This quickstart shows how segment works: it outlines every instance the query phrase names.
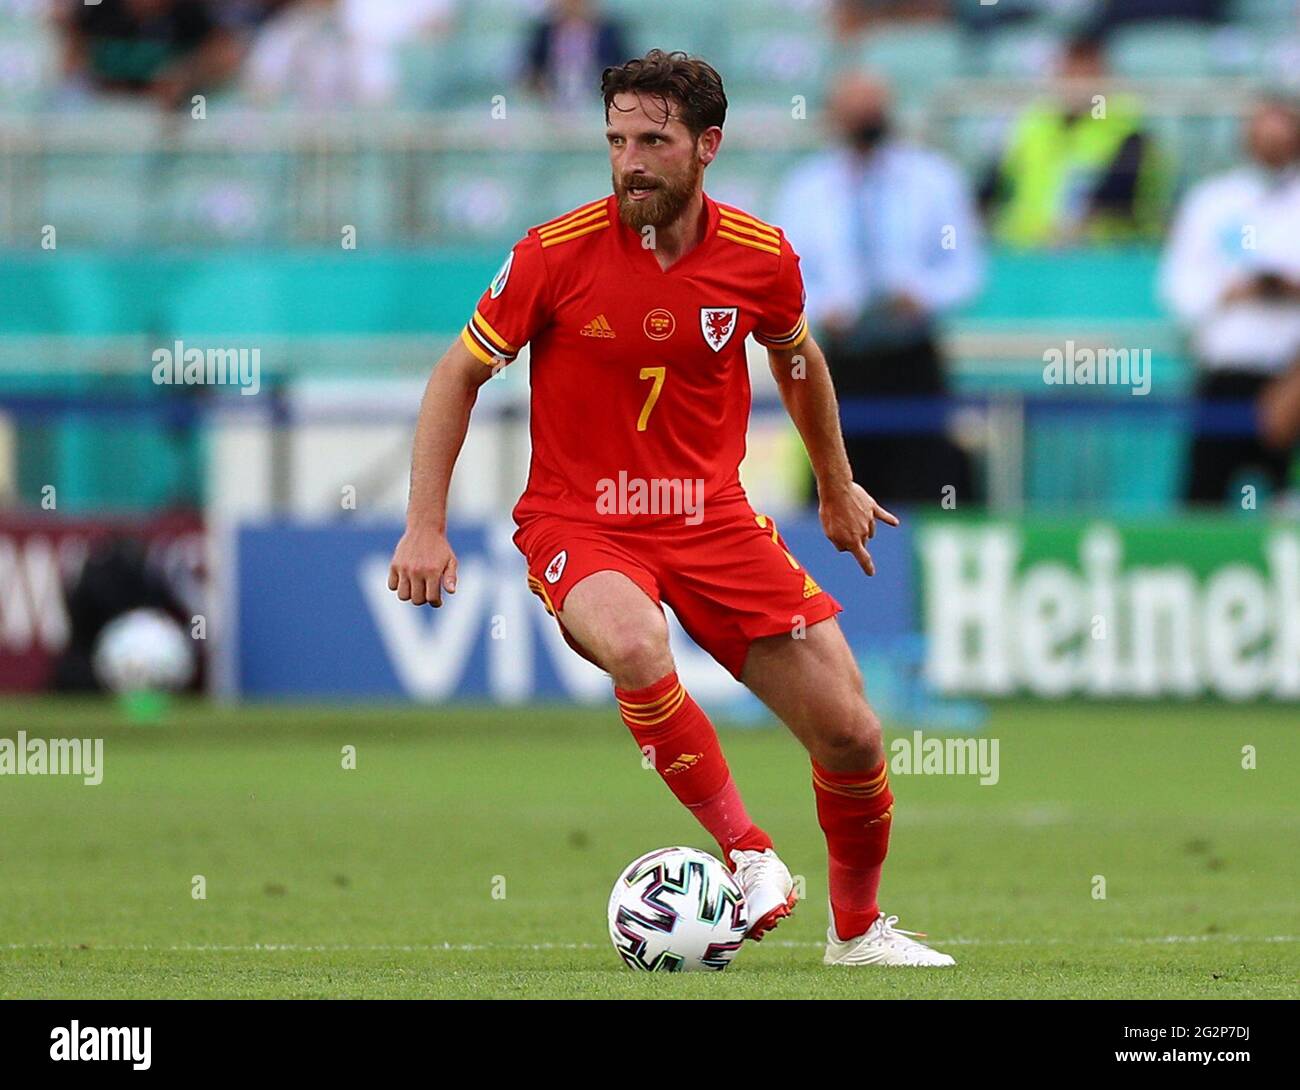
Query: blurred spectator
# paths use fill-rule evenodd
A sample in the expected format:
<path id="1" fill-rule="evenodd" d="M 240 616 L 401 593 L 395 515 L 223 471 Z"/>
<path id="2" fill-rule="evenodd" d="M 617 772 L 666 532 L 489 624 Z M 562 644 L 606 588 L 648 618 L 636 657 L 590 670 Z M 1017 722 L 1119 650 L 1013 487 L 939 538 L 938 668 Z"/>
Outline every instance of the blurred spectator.
<path id="1" fill-rule="evenodd" d="M 841 397 L 935 397 L 945 393 L 946 383 L 936 324 L 942 313 L 973 298 L 982 277 L 982 245 L 973 200 L 962 174 L 940 154 L 901 139 L 894 133 L 889 90 L 874 76 L 853 74 L 841 78 L 831 91 L 828 109 L 842 146 L 820 154 L 796 169 L 781 192 L 777 219 L 799 253 L 807 292 L 807 312 L 826 354 Z M 885 437 L 848 435 L 847 448 L 858 479 L 885 503 L 909 500 L 938 501 L 943 485 L 954 485 L 962 498 L 970 497 L 970 478 L 965 456 L 944 436 L 921 431 Z"/>
<path id="2" fill-rule="evenodd" d="M 1105 92 L 1106 68 L 1101 44 L 1095 37 L 1074 39 L 1066 45 L 1058 69 L 1059 86 L 1052 99 L 1029 106 L 1016 123 L 1005 154 L 982 188 L 981 201 L 990 214 L 994 235 L 1004 242 L 1029 247 L 1157 237 L 1160 233 L 1168 188 L 1167 172 L 1144 126 L 1138 103 L 1129 95 Z"/>
<path id="3" fill-rule="evenodd" d="M 105 0 L 93 6 L 77 0 L 59 10 L 63 34 L 63 69 L 73 83 L 97 92 L 153 96 L 167 106 L 175 106 L 196 91 L 210 91 L 226 81 L 241 60 L 238 40 L 219 26 L 199 0 Z"/>
<path id="4" fill-rule="evenodd" d="M 293 0 L 261 29 L 253 44 L 244 75 L 249 96 L 262 104 L 288 105 L 320 110 L 390 105 L 397 97 L 401 86 L 400 47 L 414 36 L 437 34 L 446 28 L 451 16 L 451 0 Z"/>
<path id="5" fill-rule="evenodd" d="M 342 0 L 345 24 L 356 43 L 363 68 L 361 87 L 364 101 L 372 103 L 391 103 L 399 96 L 402 80 L 401 55 L 404 46 L 418 39 L 427 42 L 450 34 L 458 0 Z"/>
<path id="6" fill-rule="evenodd" d="M 362 99 L 362 74 L 354 43 L 347 32 L 339 0 L 295 0 L 264 25 L 254 41 L 243 76 L 248 96 L 262 105 L 278 104 L 324 109 L 354 106 Z"/>
<path id="7" fill-rule="evenodd" d="M 532 89 L 558 106 L 587 106 L 605 68 L 625 61 L 630 53 L 621 24 L 612 17 L 599 13 L 597 5 L 586 0 L 553 0 L 547 15 L 533 27 L 527 49 L 527 82 Z"/>
<path id="8" fill-rule="evenodd" d="M 1201 401 L 1259 399 L 1300 354 L 1300 103 L 1267 98 L 1256 105 L 1246 127 L 1247 164 L 1201 182 L 1188 194 L 1178 214 L 1162 263 L 1160 285 L 1162 297 L 1191 332 L 1193 348 L 1202 371 L 1197 390 Z M 1226 437 L 1200 435 L 1193 446 L 1189 499 L 1221 504 L 1248 474 L 1260 475 L 1274 490 L 1284 487 L 1291 454 L 1254 436 Z M 1287 431 L 1269 429 L 1274 439 Z"/>

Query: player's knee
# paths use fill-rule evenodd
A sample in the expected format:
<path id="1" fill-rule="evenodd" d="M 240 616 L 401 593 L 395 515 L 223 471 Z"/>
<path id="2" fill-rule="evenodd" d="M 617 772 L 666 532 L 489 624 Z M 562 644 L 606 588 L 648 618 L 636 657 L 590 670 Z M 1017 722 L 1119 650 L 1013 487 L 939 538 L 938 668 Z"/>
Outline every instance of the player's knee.
<path id="1" fill-rule="evenodd" d="M 880 720 L 864 699 L 860 699 L 838 719 L 836 726 L 819 738 L 818 752 L 813 754 L 821 765 L 833 771 L 864 771 L 878 766 L 884 758 L 883 733 Z"/>
<path id="2" fill-rule="evenodd" d="M 673 665 L 668 643 L 666 624 L 652 624 L 641 623 L 619 627 L 608 634 L 602 652 L 602 665 L 620 688 L 635 689 L 649 686 L 672 671 Z"/>

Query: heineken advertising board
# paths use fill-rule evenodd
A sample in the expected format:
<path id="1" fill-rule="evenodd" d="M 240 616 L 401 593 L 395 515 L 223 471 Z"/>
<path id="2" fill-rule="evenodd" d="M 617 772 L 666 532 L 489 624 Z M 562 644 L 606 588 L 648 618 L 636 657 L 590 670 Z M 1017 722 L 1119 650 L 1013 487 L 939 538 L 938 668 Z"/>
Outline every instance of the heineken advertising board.
<path id="1" fill-rule="evenodd" d="M 1051 697 L 1198 697 L 1300 699 L 1300 524 L 1242 515 L 1132 522 L 931 518 L 920 527 L 916 538 L 928 680 L 942 693 L 996 695 L 1024 692 Z"/>

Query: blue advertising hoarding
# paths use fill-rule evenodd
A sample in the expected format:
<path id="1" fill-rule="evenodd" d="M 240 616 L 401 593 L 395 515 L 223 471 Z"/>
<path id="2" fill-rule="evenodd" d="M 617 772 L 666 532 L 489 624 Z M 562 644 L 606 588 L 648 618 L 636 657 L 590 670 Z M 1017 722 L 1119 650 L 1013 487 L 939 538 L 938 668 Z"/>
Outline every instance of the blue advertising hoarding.
<path id="1" fill-rule="evenodd" d="M 554 621 L 526 586 L 524 561 L 511 541 L 512 523 L 455 523 L 448 532 L 459 559 L 458 592 L 439 610 L 402 603 L 386 588 L 389 559 L 402 530 L 400 524 L 362 525 L 275 523 L 242 526 L 235 532 L 232 596 L 237 617 L 232 686 L 241 696 L 259 698 L 284 697 L 487 701 L 510 704 L 538 700 L 600 702 L 610 699 L 609 679 L 566 647 Z M 915 629 L 913 556 L 908 529 L 883 528 L 871 545 L 879 574 L 868 580 L 850 555 L 835 553 L 813 515 L 781 520 L 781 536 L 823 587 L 845 606 L 840 623 L 859 656 L 906 639 Z M 742 699 L 743 689 L 687 637 L 670 615 L 673 646 L 683 681 L 701 701 L 721 703 Z"/>

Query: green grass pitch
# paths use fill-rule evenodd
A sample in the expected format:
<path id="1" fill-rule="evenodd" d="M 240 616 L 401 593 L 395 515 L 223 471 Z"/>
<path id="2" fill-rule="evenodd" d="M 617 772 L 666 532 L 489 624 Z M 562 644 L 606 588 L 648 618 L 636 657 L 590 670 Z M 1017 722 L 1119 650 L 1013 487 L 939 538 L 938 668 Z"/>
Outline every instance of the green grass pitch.
<path id="1" fill-rule="evenodd" d="M 66 776 L 0 777 L 0 997 L 1280 997 L 1300 994 L 1300 808 L 1297 797 L 1300 739 L 1295 710 L 1272 706 L 997 703 L 985 733 L 1000 740 L 1001 782 L 983 787 L 970 777 L 894 776 L 897 813 L 881 904 L 960 961 L 949 970 L 844 970 L 820 966 L 826 909 L 824 844 L 815 820 L 806 759 L 784 730 L 722 729 L 727 755 L 753 815 L 771 832 L 790 869 L 806 879 L 806 898 L 791 919 L 722 974 L 653 975 L 628 972 L 607 943 L 604 914 L 608 891 L 621 868 L 642 851 L 679 842 L 716 850 L 650 771 L 612 710 L 212 707 L 182 702 L 153 725 L 131 725 L 107 702 L 0 701 L 0 735 L 104 737 L 105 782 L 92 788 Z M 1242 769 L 1242 746 L 1255 746 L 1258 768 Z M 356 746 L 356 770 L 342 768 L 342 747 Z M 193 876 L 206 879 L 206 899 L 191 897 Z M 1106 899 L 1093 898 L 1095 875 L 1105 877 Z"/>

